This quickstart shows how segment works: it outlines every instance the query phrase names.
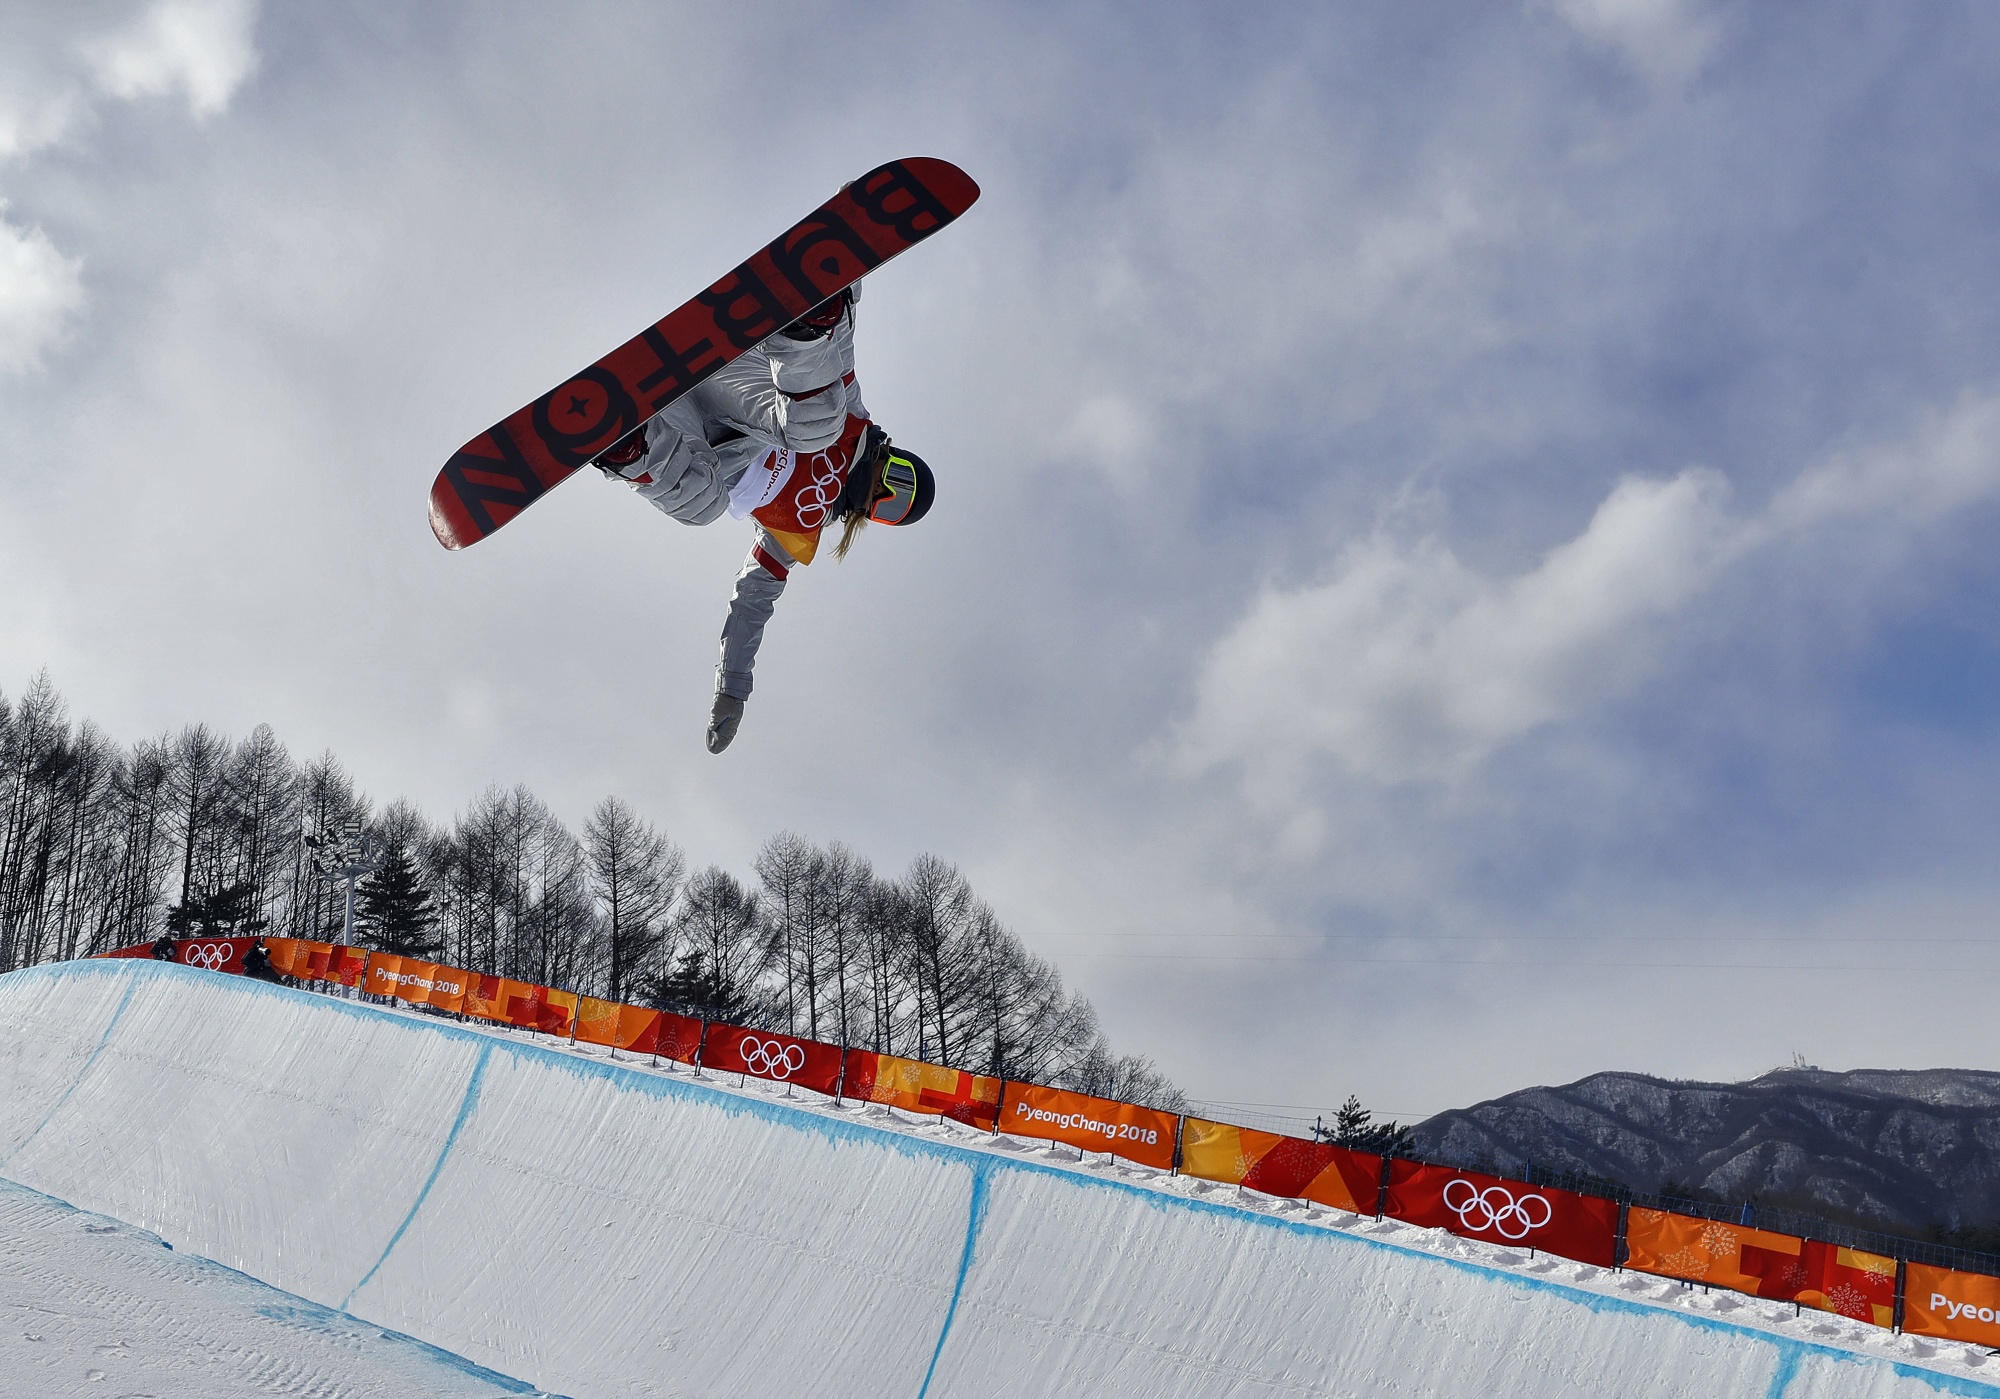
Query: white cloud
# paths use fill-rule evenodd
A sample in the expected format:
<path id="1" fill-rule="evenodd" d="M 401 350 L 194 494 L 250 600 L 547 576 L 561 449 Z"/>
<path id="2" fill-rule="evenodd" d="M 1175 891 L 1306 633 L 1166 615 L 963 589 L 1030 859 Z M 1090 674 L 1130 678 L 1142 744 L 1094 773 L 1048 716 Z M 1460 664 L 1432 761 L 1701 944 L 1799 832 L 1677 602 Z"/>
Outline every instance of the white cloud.
<path id="1" fill-rule="evenodd" d="M 156 0 L 107 23 L 100 8 L 84 7 L 53 11 L 14 11 L 0 17 L 0 162 L 59 144 L 99 99 L 183 96 L 196 119 L 220 113 L 256 65 L 253 32 L 257 0 Z M 33 369 L 83 305 L 82 261 L 59 250 L 39 227 L 19 227 L 0 217 L 0 375 Z"/>
<path id="2" fill-rule="evenodd" d="M 8 71 L 0 81 L 0 161 L 55 144 L 68 129 L 82 107 L 80 84 L 35 83 L 25 74 Z"/>
<path id="3" fill-rule="evenodd" d="M 1626 479 L 1612 492 L 1581 535 L 1552 551 L 1534 569 L 1507 581 L 1482 578 L 1435 539 L 1407 547 L 1380 536 L 1349 550 L 1330 582 L 1294 591 L 1266 589 L 1243 621 L 1215 648 L 1203 668 L 1184 754 L 1198 766 L 1238 757 L 1255 769 L 1289 770 L 1307 755 L 1328 754 L 1357 772 L 1388 781 L 1453 775 L 1508 740 L 1622 689 L 1644 671 L 1651 654 L 1649 625 L 1680 610 L 1718 574 L 1742 535 L 1722 509 L 1727 487 L 1713 471 L 1691 471 L 1665 482 Z"/>
<path id="4" fill-rule="evenodd" d="M 58 338 L 83 301 L 80 260 L 62 255 L 39 228 L 19 228 L 0 217 L 0 374 L 34 368 L 46 348 Z"/>
<path id="5" fill-rule="evenodd" d="M 1719 41 L 1719 23 L 1695 0 L 1546 0 L 1547 6 L 1584 38 L 1617 51 L 1646 78 L 1660 87 L 1679 87 L 1691 80 L 1707 62 Z"/>
<path id="6" fill-rule="evenodd" d="M 234 92 L 253 70 L 256 59 L 252 31 L 256 10 L 254 0 L 157 0 L 130 24 L 101 38 L 86 42 L 81 48 L 97 86 L 108 95 L 126 99 L 182 93 L 196 117 L 211 116 L 225 109 Z"/>
<path id="7" fill-rule="evenodd" d="M 1784 531 L 1802 531 L 1842 519 L 1871 518 L 1908 528 L 1936 519 L 2000 491 L 2000 393 L 1967 394 L 1951 410 L 1929 413 L 1905 442 L 1836 454 L 1825 463 L 1802 474 L 1775 499 L 1771 512 L 1772 527 Z"/>
<path id="8" fill-rule="evenodd" d="M 60 8 L 12 7 L 0 12 L 0 162 L 54 146 L 71 136 L 100 100 L 182 96 L 195 118 L 220 114 L 255 67 L 254 29 L 257 0 L 155 0 L 149 4 L 71 4 Z"/>
<path id="9" fill-rule="evenodd" d="M 1726 511 L 1727 485 L 1716 472 L 1692 469 L 1669 481 L 1622 480 L 1581 533 L 1517 577 L 1493 580 L 1474 571 L 1435 538 L 1408 546 L 1379 535 L 1347 551 L 1329 582 L 1298 589 L 1267 588 L 1206 659 L 1197 681 L 1195 713 L 1180 734 L 1179 757 L 1191 769 L 1242 761 L 1248 793 L 1264 805 L 1293 798 L 1300 764 L 1325 756 L 1372 780 L 1395 782 L 1462 775 L 1504 743 L 1628 691 L 1655 666 L 1668 622 L 1685 615 L 1737 560 L 1756 548 L 1822 549 L 1850 570 L 1857 563 L 1851 528 L 1860 522 L 1877 552 L 1900 555 L 1920 527 L 2000 492 L 2000 393 L 1987 393 L 1927 418 L 1902 441 L 1838 454 L 1798 475 L 1760 514 L 1745 519 Z"/>

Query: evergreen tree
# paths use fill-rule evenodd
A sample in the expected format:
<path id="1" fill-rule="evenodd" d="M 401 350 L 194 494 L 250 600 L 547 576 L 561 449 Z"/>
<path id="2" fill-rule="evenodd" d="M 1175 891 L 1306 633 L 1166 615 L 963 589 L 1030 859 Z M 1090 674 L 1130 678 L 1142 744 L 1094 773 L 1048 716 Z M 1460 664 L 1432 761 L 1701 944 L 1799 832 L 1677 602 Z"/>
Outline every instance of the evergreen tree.
<path id="1" fill-rule="evenodd" d="M 709 866 L 687 881 L 673 921 L 674 944 L 689 949 L 676 959 L 672 969 L 653 980 L 654 1004 L 686 1014 L 773 1029 L 784 1019 L 783 1002 L 776 999 L 765 979 L 777 963 L 757 897 L 725 870 Z"/>
<path id="2" fill-rule="evenodd" d="M 1410 1129 L 1395 1122 L 1375 1123 L 1371 1111 L 1363 1107 L 1357 1095 L 1350 1095 L 1335 1115 L 1332 1124 L 1315 1126 L 1315 1135 L 1342 1147 L 1391 1156 L 1407 1154 L 1413 1147 Z"/>
<path id="3" fill-rule="evenodd" d="M 679 956 L 672 971 L 654 980 L 651 1000 L 656 1006 L 701 1019 L 737 1023 L 750 1019 L 753 1004 L 742 988 L 699 947 Z"/>
<path id="4" fill-rule="evenodd" d="M 256 892 L 251 884 L 240 881 L 210 893 L 195 892 L 170 909 L 167 918 L 168 931 L 182 937 L 206 937 L 254 934 L 263 931 L 268 921 L 255 913 Z"/>
<path id="5" fill-rule="evenodd" d="M 430 933 L 437 920 L 430 892 L 422 887 L 407 850 L 399 847 L 390 851 L 383 864 L 360 891 L 356 906 L 357 921 L 365 930 L 365 939 L 371 946 L 389 954 L 427 959 L 436 957 L 441 943 Z"/>

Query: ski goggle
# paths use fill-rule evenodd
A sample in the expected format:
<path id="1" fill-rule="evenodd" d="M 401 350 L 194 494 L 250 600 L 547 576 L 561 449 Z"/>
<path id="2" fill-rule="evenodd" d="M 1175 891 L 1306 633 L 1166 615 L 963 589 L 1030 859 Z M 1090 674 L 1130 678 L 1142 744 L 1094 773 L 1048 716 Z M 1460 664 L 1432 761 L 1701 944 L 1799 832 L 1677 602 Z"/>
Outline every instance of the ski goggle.
<path id="1" fill-rule="evenodd" d="M 881 454 L 875 487 L 868 513 L 870 520 L 887 525 L 897 525 L 905 522 L 916 502 L 918 488 L 920 462 L 891 448 Z"/>

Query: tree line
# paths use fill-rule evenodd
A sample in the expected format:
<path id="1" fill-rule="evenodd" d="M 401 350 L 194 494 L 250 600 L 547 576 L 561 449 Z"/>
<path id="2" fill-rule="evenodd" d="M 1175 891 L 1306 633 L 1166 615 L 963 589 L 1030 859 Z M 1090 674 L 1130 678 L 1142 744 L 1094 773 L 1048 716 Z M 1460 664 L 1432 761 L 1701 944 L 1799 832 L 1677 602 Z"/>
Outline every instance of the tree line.
<path id="1" fill-rule="evenodd" d="M 1087 998 L 1067 990 L 1054 966 L 1026 949 L 951 863 L 924 853 L 900 877 L 881 874 L 858 851 L 781 832 L 763 844 L 747 880 L 718 865 L 689 870 L 683 851 L 619 797 L 605 797 L 575 832 L 525 786 L 490 788 L 444 825 L 403 799 L 377 811 L 333 754 L 297 761 L 266 725 L 233 742 L 201 723 L 124 748 L 89 721 L 77 722 L 45 672 L 15 701 L 0 693 L 0 971 L 133 945 L 163 935 L 257 934 L 334 941 L 345 927 L 347 884 L 313 858 L 318 837 L 361 828 L 380 864 L 359 886 L 355 934 L 363 945 L 540 984 L 1167 1108 L 1182 1107 L 1182 1094 L 1145 1058 L 1114 1053 Z"/>

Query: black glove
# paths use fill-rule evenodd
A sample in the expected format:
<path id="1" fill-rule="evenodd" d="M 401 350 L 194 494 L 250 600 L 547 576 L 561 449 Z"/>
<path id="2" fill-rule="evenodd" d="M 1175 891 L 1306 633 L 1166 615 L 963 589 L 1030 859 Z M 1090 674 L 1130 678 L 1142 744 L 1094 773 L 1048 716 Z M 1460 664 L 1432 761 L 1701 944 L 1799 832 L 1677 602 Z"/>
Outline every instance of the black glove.
<path id="1" fill-rule="evenodd" d="M 718 693 L 714 699 L 706 735 L 706 745 L 709 752 L 718 754 L 728 747 L 735 735 L 744 712 L 745 700 Z"/>

